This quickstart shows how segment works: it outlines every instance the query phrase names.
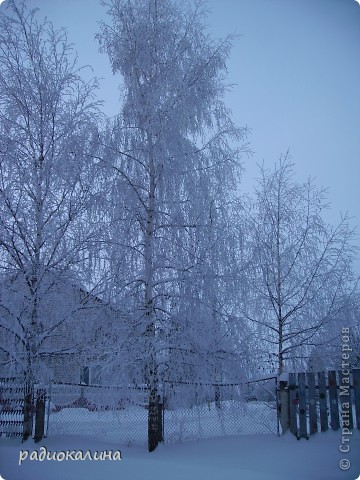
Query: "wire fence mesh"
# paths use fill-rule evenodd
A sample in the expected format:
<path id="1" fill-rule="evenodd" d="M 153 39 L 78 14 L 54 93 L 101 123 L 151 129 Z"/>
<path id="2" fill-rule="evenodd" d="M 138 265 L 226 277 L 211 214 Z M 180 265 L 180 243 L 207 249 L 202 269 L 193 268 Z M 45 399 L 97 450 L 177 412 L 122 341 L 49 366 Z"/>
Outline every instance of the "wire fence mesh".
<path id="1" fill-rule="evenodd" d="M 198 384 L 165 382 L 159 385 L 160 401 L 163 405 L 162 414 L 163 435 L 165 443 L 172 443 L 232 435 L 277 433 L 276 377 L 242 384 Z M 81 437 L 100 438 L 106 441 L 115 441 L 120 445 L 129 446 L 133 445 L 146 446 L 148 441 L 148 413 L 149 391 L 148 386 L 108 386 L 73 384 L 50 384 L 46 388 L 44 434 L 48 436 L 76 435 Z M 2 432 L 8 436 L 13 434 L 22 435 L 23 386 L 17 382 L 4 382 L 0 383 L 0 407 Z M 35 386 L 33 404 L 35 409 L 37 391 L 44 392 L 44 386 Z"/>
<path id="2" fill-rule="evenodd" d="M 53 384 L 49 393 L 50 401 L 48 405 L 48 436 L 69 435 L 78 435 L 88 437 L 96 437 L 105 440 L 112 440 L 124 445 L 145 445 L 147 441 L 147 415 L 148 393 L 147 387 L 119 387 L 91 386 L 67 384 Z"/>
<path id="3" fill-rule="evenodd" d="M 277 433 L 277 423 L 276 377 L 240 384 L 212 384 L 198 385 L 166 383 L 164 401 L 164 439 L 166 443 L 172 443 L 190 440 L 196 440 L 221 436 L 253 434 L 260 434 Z"/>

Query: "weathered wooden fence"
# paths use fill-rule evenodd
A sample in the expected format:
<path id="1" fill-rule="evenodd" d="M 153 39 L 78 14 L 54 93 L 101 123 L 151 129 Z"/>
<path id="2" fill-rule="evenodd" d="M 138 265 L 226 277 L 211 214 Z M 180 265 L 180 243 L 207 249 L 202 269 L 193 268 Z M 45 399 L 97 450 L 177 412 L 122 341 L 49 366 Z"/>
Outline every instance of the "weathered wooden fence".
<path id="1" fill-rule="evenodd" d="M 329 429 L 337 430 L 346 428 L 350 430 L 354 428 L 360 429 L 360 369 L 322 372 L 291 373 L 285 378 L 280 379 L 278 394 L 279 402 L 279 418 L 283 434 L 289 429 L 298 439 L 307 438 L 317 432 L 323 432 Z"/>

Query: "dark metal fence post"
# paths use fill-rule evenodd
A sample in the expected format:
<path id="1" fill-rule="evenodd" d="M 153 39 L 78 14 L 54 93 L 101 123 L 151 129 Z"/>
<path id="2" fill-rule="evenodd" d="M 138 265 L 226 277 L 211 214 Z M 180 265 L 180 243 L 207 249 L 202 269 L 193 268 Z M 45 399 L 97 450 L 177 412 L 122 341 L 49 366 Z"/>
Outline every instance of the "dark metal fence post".
<path id="1" fill-rule="evenodd" d="M 157 389 L 153 387 L 150 391 L 148 409 L 149 407 L 148 418 L 148 448 L 149 452 L 154 451 L 158 444 L 159 435 L 158 430 L 159 426 L 159 422 L 158 418 L 159 414 L 158 401 Z"/>
<path id="2" fill-rule="evenodd" d="M 45 419 L 45 390 L 40 388 L 37 392 L 36 406 L 35 417 L 35 433 L 34 440 L 36 443 L 42 440 L 44 435 Z"/>
<path id="3" fill-rule="evenodd" d="M 160 396 L 158 396 L 158 440 L 159 442 L 163 442 L 163 403 L 161 403 L 160 398 Z"/>
<path id="4" fill-rule="evenodd" d="M 32 435 L 33 413 L 32 408 L 33 410 L 33 391 L 32 384 L 29 380 L 25 382 L 24 395 L 23 420 L 23 435 L 22 440 L 25 441 Z"/>
<path id="5" fill-rule="evenodd" d="M 215 404 L 218 409 L 222 408 L 221 407 L 221 394 L 220 387 L 219 385 L 215 385 Z"/>

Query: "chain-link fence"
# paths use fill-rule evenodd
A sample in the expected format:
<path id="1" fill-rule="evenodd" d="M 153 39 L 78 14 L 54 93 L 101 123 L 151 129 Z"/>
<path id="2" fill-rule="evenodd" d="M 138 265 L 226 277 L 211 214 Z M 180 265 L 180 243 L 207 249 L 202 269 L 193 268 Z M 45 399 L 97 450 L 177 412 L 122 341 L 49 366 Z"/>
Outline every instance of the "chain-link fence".
<path id="1" fill-rule="evenodd" d="M 198 384 L 165 382 L 159 385 L 160 401 L 163 407 L 161 424 L 164 441 L 168 443 L 232 435 L 277 433 L 277 423 L 276 378 L 267 379 L 239 384 Z M 35 411 L 37 404 L 37 392 L 41 392 L 45 399 L 45 418 L 43 423 L 45 436 L 75 435 L 117 442 L 120 445 L 137 445 L 146 446 L 148 441 L 148 413 L 149 391 L 146 386 L 101 386 L 74 384 L 52 384 L 46 388 L 35 386 L 32 407 L 34 426 L 40 423 L 35 421 Z M 0 384 L 1 424 L 3 433 L 7 435 L 21 435 L 23 430 L 23 407 L 24 391 L 19 382 L 4 381 Z"/>
<path id="2" fill-rule="evenodd" d="M 47 406 L 48 426 L 47 436 L 70 435 L 74 434 L 82 436 L 100 438 L 104 440 L 112 440 L 124 445 L 147 445 L 147 417 L 148 391 L 147 387 L 113 387 L 65 384 L 52 384 L 49 393 L 49 402 Z"/>
<path id="3" fill-rule="evenodd" d="M 239 384 L 185 384 L 165 382 L 164 411 L 164 442 L 169 443 L 210 438 L 219 436 L 278 433 L 276 387 L 276 377 Z"/>

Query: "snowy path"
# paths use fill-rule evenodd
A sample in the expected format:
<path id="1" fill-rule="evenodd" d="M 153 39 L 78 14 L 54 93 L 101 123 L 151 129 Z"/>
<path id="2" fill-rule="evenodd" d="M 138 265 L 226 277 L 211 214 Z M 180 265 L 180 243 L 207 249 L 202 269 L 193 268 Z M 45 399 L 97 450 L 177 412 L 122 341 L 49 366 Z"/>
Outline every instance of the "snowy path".
<path id="1" fill-rule="evenodd" d="M 319 434 L 309 440 L 297 441 L 291 434 L 281 438 L 273 435 L 251 435 L 213 439 L 170 445 L 162 445 L 150 455 L 144 448 L 134 447 L 122 449 L 122 461 L 47 461 L 43 462 L 26 460 L 19 466 L 19 453 L 21 449 L 38 449 L 43 445 L 50 451 L 82 450 L 86 451 L 115 450 L 121 447 L 116 444 L 76 437 L 48 438 L 36 446 L 33 442 L 22 445 L 19 440 L 0 439 L 0 473 L 5 480 L 20 480 L 24 478 L 40 480 L 103 480 L 193 480 L 197 479 L 220 480 L 355 480 L 360 473 L 360 432 L 355 432 L 350 439 L 350 453 L 340 454 L 341 432 L 329 432 L 325 434 Z M 351 468 L 347 471 L 342 471 L 338 465 L 342 457 L 351 461 Z"/>

